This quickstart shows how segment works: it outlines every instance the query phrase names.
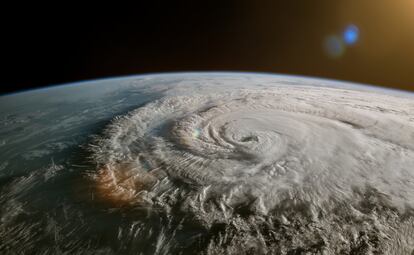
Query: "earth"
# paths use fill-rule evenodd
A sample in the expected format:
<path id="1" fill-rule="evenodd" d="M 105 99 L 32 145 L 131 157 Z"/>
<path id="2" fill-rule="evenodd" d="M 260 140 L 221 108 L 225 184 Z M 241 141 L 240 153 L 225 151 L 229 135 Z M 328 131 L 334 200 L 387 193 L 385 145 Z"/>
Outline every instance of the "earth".
<path id="1" fill-rule="evenodd" d="M 249 73 L 174 73 L 135 76 L 82 82 L 0 96 L 0 254 L 414 254 L 414 94 L 405 92 L 337 81 L 291 76 Z"/>

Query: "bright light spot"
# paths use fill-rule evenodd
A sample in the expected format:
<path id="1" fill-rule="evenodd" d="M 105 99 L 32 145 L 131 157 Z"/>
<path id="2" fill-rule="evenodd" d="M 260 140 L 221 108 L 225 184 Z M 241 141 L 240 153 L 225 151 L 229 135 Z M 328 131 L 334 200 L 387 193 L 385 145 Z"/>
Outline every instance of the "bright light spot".
<path id="1" fill-rule="evenodd" d="M 339 37 L 335 36 L 330 36 L 325 39 L 325 45 L 324 43 L 325 49 L 326 51 L 329 56 L 333 58 L 337 58 L 341 56 L 342 56 L 345 51 L 345 49 L 344 45 L 342 41 Z"/>
<path id="2" fill-rule="evenodd" d="M 355 44 L 358 40 L 359 36 L 359 28 L 354 25 L 350 25 L 348 26 L 347 26 L 343 33 L 343 39 L 346 44 L 351 45 Z"/>
<path id="3" fill-rule="evenodd" d="M 201 132 L 201 130 L 197 128 L 193 131 L 192 135 L 194 139 L 195 138 L 198 138 L 200 136 Z"/>

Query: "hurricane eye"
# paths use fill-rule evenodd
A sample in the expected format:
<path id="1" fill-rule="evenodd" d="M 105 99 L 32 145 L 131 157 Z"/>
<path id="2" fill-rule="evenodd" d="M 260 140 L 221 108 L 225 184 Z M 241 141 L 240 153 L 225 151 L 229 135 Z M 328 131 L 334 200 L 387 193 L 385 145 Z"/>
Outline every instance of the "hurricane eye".
<path id="1" fill-rule="evenodd" d="M 240 142 L 241 141 L 242 142 L 250 142 L 255 141 L 253 142 L 258 142 L 258 140 L 259 140 L 257 136 L 248 136 L 241 138 Z"/>

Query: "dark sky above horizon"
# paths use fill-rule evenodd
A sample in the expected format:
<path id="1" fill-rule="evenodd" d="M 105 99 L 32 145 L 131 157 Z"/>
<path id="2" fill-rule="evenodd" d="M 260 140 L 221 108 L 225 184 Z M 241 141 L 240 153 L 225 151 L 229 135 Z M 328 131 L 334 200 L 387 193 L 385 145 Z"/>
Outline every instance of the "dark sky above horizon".
<path id="1" fill-rule="evenodd" d="M 211 1 L 159 1 L 131 6 L 104 6 L 84 7 L 64 5 L 46 7 L 40 11 L 31 7 L 11 9 L 6 17 L 1 17 L 1 59 L 4 65 L 0 87 L 0 93 L 89 79 L 157 72 L 186 71 L 254 71 L 304 75 L 352 81 L 414 91 L 414 0 L 391 1 L 385 0 L 371 0 L 259 1 L 239 0 Z M 344 31 L 351 32 L 344 38 Z"/>

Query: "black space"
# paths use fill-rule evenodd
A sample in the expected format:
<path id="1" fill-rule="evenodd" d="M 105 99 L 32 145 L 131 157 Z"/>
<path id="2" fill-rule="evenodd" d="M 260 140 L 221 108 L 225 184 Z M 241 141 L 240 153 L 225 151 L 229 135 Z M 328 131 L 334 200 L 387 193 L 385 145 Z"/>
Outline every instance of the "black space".
<path id="1" fill-rule="evenodd" d="M 351 49 L 340 59 L 330 59 L 323 51 L 322 43 L 325 36 L 341 29 L 350 22 L 355 22 L 361 26 L 361 35 L 374 23 L 358 16 L 343 15 L 339 19 L 338 10 L 344 9 L 334 1 L 266 1 L 228 0 L 224 1 L 156 1 L 120 6 L 98 4 L 93 6 L 73 6 L 60 3 L 55 6 L 31 6 L 21 3 L 23 8 L 18 7 L 3 10 L 1 21 L 1 58 L 3 63 L 0 92 L 2 93 L 82 80 L 145 73 L 183 71 L 220 70 L 253 71 L 308 75 L 367 83 L 410 90 L 414 90 L 414 77 L 413 73 L 414 51 L 397 52 L 390 57 L 379 60 L 363 53 L 375 39 L 367 31 L 365 39 L 361 37 L 360 48 Z M 405 45 L 410 45 L 411 35 L 403 35 L 408 37 Z M 372 15 L 385 15 L 374 11 Z"/>

